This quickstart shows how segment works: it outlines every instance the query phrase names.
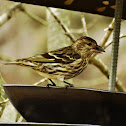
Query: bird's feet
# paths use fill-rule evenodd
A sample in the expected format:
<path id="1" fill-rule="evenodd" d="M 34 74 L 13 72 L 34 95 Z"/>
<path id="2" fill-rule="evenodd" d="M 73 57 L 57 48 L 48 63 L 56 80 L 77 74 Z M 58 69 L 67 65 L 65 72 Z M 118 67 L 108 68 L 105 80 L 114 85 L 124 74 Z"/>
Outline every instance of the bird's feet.
<path id="1" fill-rule="evenodd" d="M 56 86 L 56 84 L 50 79 L 49 79 L 52 84 L 47 84 L 47 86 L 45 87 Z"/>
<path id="2" fill-rule="evenodd" d="M 68 85 L 65 85 L 65 88 L 72 87 L 74 87 L 74 85 L 69 83 L 65 81 L 62 81 L 66 84 Z"/>

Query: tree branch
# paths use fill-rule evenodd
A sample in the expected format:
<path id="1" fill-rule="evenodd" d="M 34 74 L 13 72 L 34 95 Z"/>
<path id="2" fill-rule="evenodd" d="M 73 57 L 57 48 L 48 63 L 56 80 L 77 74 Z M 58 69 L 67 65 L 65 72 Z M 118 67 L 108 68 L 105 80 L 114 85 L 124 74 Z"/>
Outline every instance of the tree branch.
<path id="1" fill-rule="evenodd" d="M 19 9 L 19 8 L 21 4 L 19 3 L 17 3 L 11 6 L 9 11 L 7 12 L 6 12 L 0 16 L 0 26 L 1 26 L 7 22 L 12 16 L 14 12 L 18 9 Z"/>
<path id="2" fill-rule="evenodd" d="M 9 100 L 8 98 L 2 101 L 0 101 L 0 105 L 3 104 L 7 103 Z"/>
<path id="3" fill-rule="evenodd" d="M 4 13 L 0 16 L 0 26 L 1 26 L 7 22 L 13 15 L 16 10 L 19 10 L 26 14 L 28 17 L 34 20 L 43 25 L 47 26 L 48 24 L 46 23 L 48 22 L 39 17 L 29 12 L 25 9 L 24 5 L 20 3 L 17 3 L 11 6 L 10 7 L 9 11 L 8 11 Z"/>
<path id="4" fill-rule="evenodd" d="M 41 24 L 47 26 L 48 25 L 47 21 L 46 21 L 39 17 L 27 11 L 23 4 L 21 4 L 20 9 L 20 10 L 26 14 L 27 16 Z"/>
<path id="5" fill-rule="evenodd" d="M 76 39 L 67 27 L 56 15 L 51 9 L 52 8 L 47 7 L 47 8 L 51 14 L 59 24 L 62 28 L 67 36 L 69 37 L 72 42 L 74 42 Z"/>
<path id="6" fill-rule="evenodd" d="M 48 80 L 48 78 L 44 78 L 39 81 L 33 84 L 34 85 L 38 85 Z"/>
<path id="7" fill-rule="evenodd" d="M 96 56 L 95 58 L 91 58 L 89 61 L 89 63 L 90 63 L 96 66 L 109 80 L 109 71 L 108 67 L 104 64 L 102 60 L 97 58 Z M 123 85 L 119 79 L 117 77 L 116 79 L 116 86 L 117 90 L 122 92 L 126 92 L 126 90 L 123 86 Z"/>
<path id="8" fill-rule="evenodd" d="M 108 42 L 108 45 L 107 42 L 104 48 L 105 49 L 111 45 L 113 41 L 109 41 L 111 42 Z M 126 37 L 126 35 L 120 35 L 120 39 Z"/>
<path id="9" fill-rule="evenodd" d="M 88 36 L 87 28 L 86 27 L 86 23 L 84 15 L 84 12 L 81 16 L 81 20 L 83 27 L 83 31 L 84 35 Z"/>
<path id="10" fill-rule="evenodd" d="M 109 38 L 111 34 L 114 29 L 114 17 L 113 19 L 109 25 L 108 28 L 105 29 L 105 31 L 106 31 L 102 40 L 100 44 L 101 47 L 106 48 L 104 47 Z M 95 54 L 91 57 L 94 57 L 98 54 Z"/>
<path id="11" fill-rule="evenodd" d="M 112 21 L 113 22 L 111 22 L 106 30 L 105 29 L 106 32 L 102 40 L 100 45 L 104 48 L 105 44 L 108 40 L 114 28 L 114 17 Z"/>

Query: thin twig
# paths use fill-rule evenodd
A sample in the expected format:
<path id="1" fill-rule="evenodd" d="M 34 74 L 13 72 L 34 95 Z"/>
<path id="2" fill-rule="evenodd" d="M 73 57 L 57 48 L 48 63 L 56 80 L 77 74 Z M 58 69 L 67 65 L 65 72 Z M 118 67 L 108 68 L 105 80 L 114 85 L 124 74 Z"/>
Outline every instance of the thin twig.
<path id="1" fill-rule="evenodd" d="M 0 17 L 0 26 L 1 26 L 7 22 L 12 16 L 14 12 L 18 9 L 19 9 L 19 8 L 21 4 L 19 3 L 15 3 L 17 4 L 12 5 L 9 10 L 8 12 L 3 13 Z"/>
<path id="2" fill-rule="evenodd" d="M 111 42 L 108 42 L 108 45 L 107 42 L 104 48 L 105 49 L 111 45 L 113 41 L 109 41 Z M 120 35 L 120 39 L 126 37 L 126 35 Z"/>
<path id="3" fill-rule="evenodd" d="M 18 116 L 20 116 L 18 120 L 16 121 L 19 122 L 23 122 L 24 118 L 20 115 Z"/>
<path id="4" fill-rule="evenodd" d="M 106 30 L 105 29 L 106 32 L 102 40 L 100 45 L 104 48 L 105 44 L 108 40 L 114 28 L 114 17 L 112 21 L 113 22 L 111 22 Z"/>
<path id="5" fill-rule="evenodd" d="M 8 102 L 10 100 L 8 98 L 0 102 L 0 104 L 3 104 Z"/>
<path id="6" fill-rule="evenodd" d="M 102 60 L 96 57 L 91 59 L 90 60 L 89 62 L 97 67 L 109 80 L 109 71 L 108 67 L 104 64 Z M 121 82 L 117 77 L 116 80 L 116 86 L 117 90 L 122 92 L 126 92 L 126 89 L 125 88 Z"/>
<path id="7" fill-rule="evenodd" d="M 0 16 L 0 26 L 1 26 L 7 22 L 13 15 L 13 13 L 17 10 L 19 10 L 25 13 L 27 16 L 41 24 L 47 26 L 48 24 L 46 23 L 48 22 L 39 17 L 29 12 L 25 9 L 24 5 L 20 3 L 17 3 L 11 6 L 10 7 L 9 11 L 8 11 L 4 13 Z"/>
<path id="8" fill-rule="evenodd" d="M 33 84 L 34 85 L 39 85 L 39 84 L 44 82 L 48 80 L 48 78 L 45 78 Z"/>
<path id="9" fill-rule="evenodd" d="M 27 16 L 41 24 L 47 26 L 48 25 L 47 21 L 46 21 L 41 18 L 37 16 L 32 13 L 31 13 L 28 11 L 26 9 L 23 4 L 21 4 L 20 9 L 20 10 L 26 14 Z"/>
<path id="10" fill-rule="evenodd" d="M 47 8 L 51 14 L 56 20 L 60 25 L 65 32 L 65 34 L 69 37 L 72 42 L 74 42 L 76 39 L 67 27 L 57 16 L 51 9 L 52 8 L 47 7 Z"/>
<path id="11" fill-rule="evenodd" d="M 83 31 L 84 35 L 88 36 L 87 27 L 86 28 L 86 23 L 84 15 L 84 14 L 85 13 L 81 14 L 81 20 L 83 27 Z"/>
<path id="12" fill-rule="evenodd" d="M 105 29 L 105 31 L 106 31 L 102 40 L 101 41 L 100 45 L 103 49 L 105 46 L 105 45 L 107 42 L 114 28 L 114 19 L 115 21 L 114 17 L 113 19 L 109 25 L 108 28 Z M 95 54 L 91 57 L 96 57 L 94 56 L 99 55 L 97 53 Z"/>

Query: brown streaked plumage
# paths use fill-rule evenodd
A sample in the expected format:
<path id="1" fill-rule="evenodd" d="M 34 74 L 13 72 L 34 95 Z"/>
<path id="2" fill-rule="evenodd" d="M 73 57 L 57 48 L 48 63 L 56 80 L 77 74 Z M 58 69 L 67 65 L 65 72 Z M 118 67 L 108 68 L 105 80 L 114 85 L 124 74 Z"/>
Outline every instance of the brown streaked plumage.
<path id="1" fill-rule="evenodd" d="M 64 47 L 56 50 L 41 54 L 35 55 L 35 56 L 22 59 L 18 59 L 13 62 L 7 63 L 5 64 L 14 64 L 22 66 L 30 67 L 44 77 L 51 79 L 56 79 L 62 81 L 63 81 L 66 83 L 64 80 L 72 78 L 80 74 L 87 66 L 89 57 L 94 53 L 98 53 L 103 52 L 105 51 L 99 46 L 97 44 L 95 40 L 89 37 L 83 36 L 75 41 L 71 46 Z"/>

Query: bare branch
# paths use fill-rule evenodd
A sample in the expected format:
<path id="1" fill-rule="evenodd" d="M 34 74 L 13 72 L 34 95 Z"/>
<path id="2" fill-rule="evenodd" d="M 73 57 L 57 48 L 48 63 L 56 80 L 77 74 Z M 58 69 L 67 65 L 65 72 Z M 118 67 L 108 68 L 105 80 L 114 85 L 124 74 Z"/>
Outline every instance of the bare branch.
<path id="1" fill-rule="evenodd" d="M 7 22 L 12 16 L 14 12 L 18 9 L 19 9 L 19 8 L 21 4 L 19 3 L 14 4 L 13 6 L 11 6 L 9 11 L 5 13 L 0 16 L 0 26 L 1 26 Z"/>
<path id="2" fill-rule="evenodd" d="M 12 5 L 9 10 L 10 11 L 8 11 L 4 13 L 0 16 L 0 26 L 1 26 L 7 22 L 13 15 L 13 13 L 17 10 L 19 10 L 25 13 L 27 16 L 41 24 L 47 26 L 48 24 L 46 23 L 48 22 L 39 17 L 29 12 L 25 9 L 24 5 L 20 3 L 15 3 L 17 4 Z"/>
<path id="3" fill-rule="evenodd" d="M 8 102 L 10 100 L 8 98 L 0 102 L 0 104 L 3 104 Z"/>
<path id="4" fill-rule="evenodd" d="M 114 17 L 112 21 L 109 25 L 108 28 L 105 29 L 106 32 L 100 44 L 101 46 L 101 47 L 105 48 L 104 47 L 110 36 L 114 28 Z M 94 57 L 98 54 L 95 54 L 91 57 Z"/>
<path id="5" fill-rule="evenodd" d="M 48 78 L 45 78 L 41 80 L 40 81 L 33 84 L 34 85 L 39 85 L 39 84 L 44 82 L 48 80 Z"/>
<path id="6" fill-rule="evenodd" d="M 97 67 L 109 80 L 109 71 L 108 67 L 104 64 L 102 60 L 96 57 L 95 58 L 91 58 L 89 62 Z M 123 86 L 121 82 L 117 77 L 116 80 L 116 86 L 117 90 L 122 92 L 126 92 L 126 90 Z"/>
<path id="7" fill-rule="evenodd" d="M 74 42 L 76 39 L 67 27 L 55 14 L 48 6 L 47 8 L 51 14 L 56 20 L 58 22 L 65 32 L 65 34 L 69 37 L 72 42 Z"/>
<path id="8" fill-rule="evenodd" d="M 83 33 L 87 36 L 88 36 L 87 27 L 86 28 L 86 23 L 84 15 L 84 12 L 81 16 L 81 19 L 83 27 Z"/>
<path id="9" fill-rule="evenodd" d="M 47 21 L 46 21 L 39 17 L 27 11 L 23 4 L 21 4 L 20 9 L 20 10 L 26 14 L 27 16 L 41 24 L 47 26 L 48 25 Z"/>
<path id="10" fill-rule="evenodd" d="M 108 42 L 108 45 L 107 42 L 104 48 L 105 49 L 111 45 L 113 41 L 109 41 L 111 42 Z M 120 39 L 126 37 L 126 35 L 122 35 L 124 34 L 120 35 Z"/>
<path id="11" fill-rule="evenodd" d="M 104 48 L 105 44 L 108 40 L 114 28 L 114 17 L 112 21 L 113 22 L 111 22 L 106 30 L 106 32 L 103 38 L 103 40 L 102 40 L 100 45 Z"/>

